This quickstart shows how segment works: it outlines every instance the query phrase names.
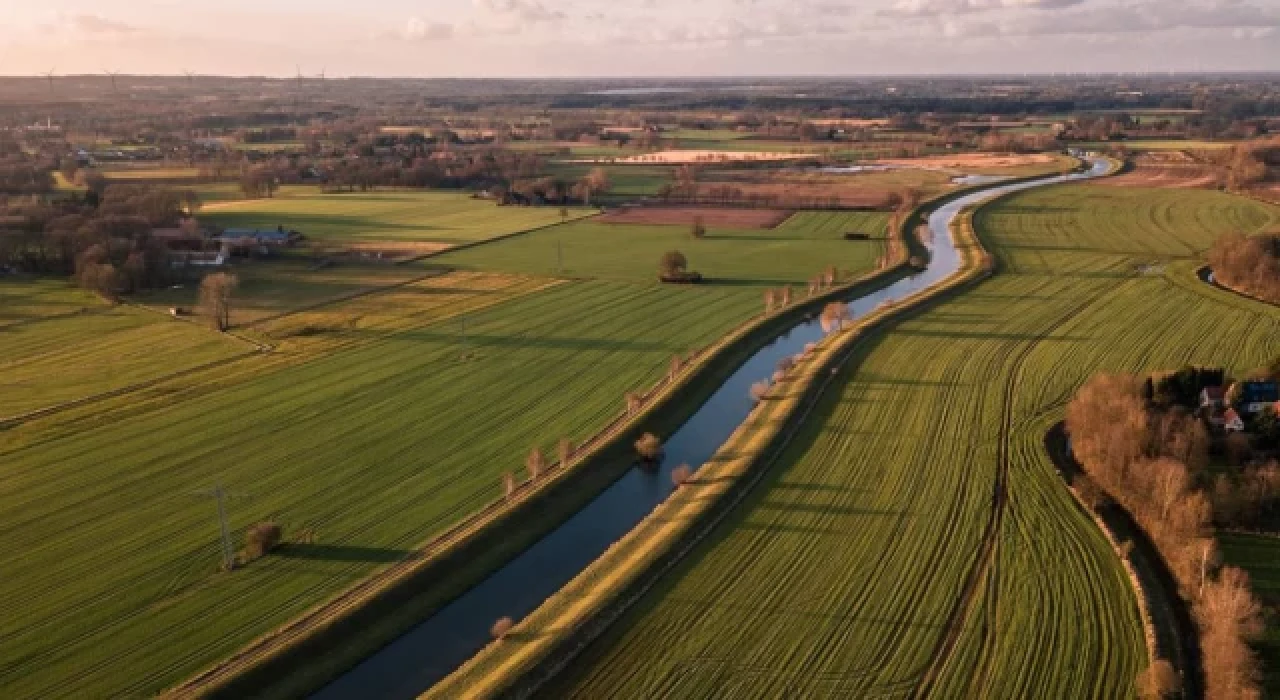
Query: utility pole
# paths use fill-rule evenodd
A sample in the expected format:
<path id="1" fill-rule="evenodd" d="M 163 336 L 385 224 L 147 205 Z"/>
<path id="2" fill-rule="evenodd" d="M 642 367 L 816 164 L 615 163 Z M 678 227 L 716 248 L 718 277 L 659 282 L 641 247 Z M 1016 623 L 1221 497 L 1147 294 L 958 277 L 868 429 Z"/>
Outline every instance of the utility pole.
<path id="1" fill-rule="evenodd" d="M 210 497 L 215 498 L 219 523 L 220 536 L 223 553 L 223 571 L 232 571 L 235 567 L 235 555 L 231 540 L 227 518 L 225 500 L 230 496 L 224 488 L 218 483 L 211 489 L 193 494 L 204 497 Z"/>

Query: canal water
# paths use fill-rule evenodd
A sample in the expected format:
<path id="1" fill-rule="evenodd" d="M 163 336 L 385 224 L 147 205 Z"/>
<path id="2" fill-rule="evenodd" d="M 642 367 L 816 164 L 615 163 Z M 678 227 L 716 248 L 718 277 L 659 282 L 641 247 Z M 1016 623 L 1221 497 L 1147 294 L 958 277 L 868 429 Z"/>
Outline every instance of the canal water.
<path id="1" fill-rule="evenodd" d="M 658 469 L 633 468 L 568 520 L 457 599 L 316 693 L 315 700 L 348 700 L 372 698 L 409 699 L 419 695 L 467 661 L 490 640 L 490 628 L 496 619 L 506 616 L 518 621 L 529 614 L 626 534 L 673 492 L 670 470 L 681 463 L 701 467 L 745 420 L 754 406 L 749 394 L 751 385 L 772 376 L 780 359 L 802 352 L 807 343 L 819 341 L 825 334 L 817 320 L 798 323 L 746 360 L 676 433 L 665 440 L 666 457 Z M 990 188 L 951 200 L 928 217 L 930 258 L 925 270 L 848 302 L 851 317 L 860 318 L 887 300 L 899 300 L 949 277 L 959 269 L 961 259 L 949 233 L 951 222 L 964 207 L 1000 194 L 1102 175 L 1109 166 L 1100 159 L 1086 172 Z"/>

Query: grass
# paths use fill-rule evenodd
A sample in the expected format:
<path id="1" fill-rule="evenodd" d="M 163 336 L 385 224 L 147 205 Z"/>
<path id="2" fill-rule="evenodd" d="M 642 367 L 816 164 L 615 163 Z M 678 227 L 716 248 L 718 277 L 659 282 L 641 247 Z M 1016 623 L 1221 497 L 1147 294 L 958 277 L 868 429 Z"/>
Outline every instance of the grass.
<path id="1" fill-rule="evenodd" d="M 1265 662 L 1263 685 L 1265 697 L 1276 697 L 1280 692 L 1280 627 L 1275 624 L 1275 615 L 1280 602 L 1280 539 L 1273 535 L 1262 535 L 1227 533 L 1218 533 L 1218 539 L 1226 563 L 1246 569 L 1250 573 L 1252 587 L 1257 597 L 1268 610 L 1269 620 L 1264 635 L 1254 646 Z"/>
<path id="2" fill-rule="evenodd" d="M 279 345 L 278 350 L 0 432 L 0 546 L 11 553 L 0 588 L 0 658 L 16 660 L 0 668 L 0 686 L 15 696 L 84 695 L 116 697 L 153 694 L 214 662 L 361 578 L 498 496 L 502 472 L 519 468 L 532 444 L 550 449 L 562 435 L 581 440 L 619 412 L 625 392 L 649 386 L 666 373 L 671 356 L 710 344 L 761 308 L 759 289 L 779 268 L 809 275 L 831 261 L 861 271 L 876 243 L 848 244 L 840 261 L 832 260 L 815 219 L 813 232 L 796 228 L 791 246 L 756 240 L 710 240 L 701 261 L 714 269 L 711 252 L 727 258 L 740 283 L 685 287 L 659 286 L 650 276 L 665 239 L 640 234 L 616 239 L 592 252 L 594 279 L 560 280 L 520 272 L 521 243 L 551 230 L 471 249 L 474 267 L 259 323 L 254 332 Z M 270 518 L 284 524 L 287 538 L 305 528 L 315 533 L 317 545 L 295 545 L 231 575 L 217 574 L 217 524 L 212 502 L 192 495 L 217 483 L 242 495 L 229 503 L 229 517 L 237 542 L 249 525 Z M 630 248 L 646 272 L 620 271 Z M 761 244 L 776 245 L 770 257 L 751 254 Z"/>
<path id="3" fill-rule="evenodd" d="M 610 198 L 651 196 L 656 195 L 663 186 L 674 182 L 674 167 L 636 165 L 612 166 L 607 165 L 599 166 L 580 164 L 552 164 L 549 168 L 549 175 L 571 183 L 579 181 L 589 172 L 598 167 L 603 169 L 609 177 L 612 188 L 606 196 Z"/>
<path id="4" fill-rule="evenodd" d="M 17 282 L 0 279 L 0 388 L 0 419 L 159 378 L 180 370 L 245 354 L 254 348 L 247 344 L 165 316 L 129 306 L 111 306 L 87 293 L 57 281 Z"/>
<path id="5" fill-rule="evenodd" d="M 544 694 L 549 697 L 911 695 L 931 667 L 938 673 L 931 692 L 938 697 L 1110 697 L 1131 695 L 1134 676 L 1147 662 L 1136 603 L 1127 579 L 1104 536 L 1076 506 L 1045 454 L 1040 440 L 1078 386 L 1096 371 L 1157 369 L 1201 362 L 1245 370 L 1268 361 L 1280 336 L 1280 311 L 1241 300 L 1194 281 L 1192 257 L 1226 229 L 1261 229 L 1280 215 L 1261 204 L 1211 192 L 1127 191 L 1076 185 L 1026 192 L 978 214 L 976 226 L 1003 266 L 1002 274 L 863 343 L 840 389 L 829 394 L 764 483 Z M 986 533 L 998 479 L 1010 494 L 998 527 Z M 962 616 L 951 614 L 971 571 L 978 585 Z M 1153 259 L 1172 261 L 1164 275 L 1142 276 L 1134 268 Z M 936 663 L 935 651 L 949 629 L 956 639 L 944 663 Z M 984 541 L 996 548 L 988 566 L 974 568 Z"/>
<path id="6" fill-rule="evenodd" d="M 357 241 L 428 241 L 456 244 L 470 243 L 520 231 L 560 223 L 559 207 L 500 207 L 491 201 L 476 199 L 464 193 L 432 191 L 382 191 L 358 193 L 326 194 L 314 187 L 299 186 L 282 189 L 275 198 L 229 202 L 201 213 L 202 221 L 225 227 L 245 227 L 274 228 L 279 225 L 298 230 L 311 239 Z M 570 217 L 586 216 L 593 212 L 583 209 L 571 209 Z"/>
<path id="7" fill-rule="evenodd" d="M 232 326 L 248 325 L 302 308 L 406 282 L 425 274 L 422 269 L 395 265 L 338 264 L 317 270 L 312 260 L 284 257 L 272 259 L 237 261 L 231 270 L 239 279 L 231 316 Z M 158 311 L 166 312 L 173 306 L 195 309 L 198 299 L 199 273 L 176 288 L 152 291 L 139 296 L 136 300 Z"/>
<path id="8" fill-rule="evenodd" d="M 828 265 L 837 265 L 840 269 L 869 270 L 883 251 L 888 215 L 871 212 L 802 212 L 794 215 L 772 230 L 710 230 L 704 239 L 692 239 L 686 227 L 608 224 L 587 220 L 502 241 L 492 245 L 449 253 L 432 259 L 430 263 L 465 269 L 489 269 L 530 274 L 555 274 L 559 257 L 563 257 L 564 275 L 656 283 L 658 262 L 663 253 L 676 248 L 684 253 L 692 268 L 702 273 L 715 286 L 776 286 L 786 284 L 802 285 Z M 879 232 L 880 238 L 869 242 L 843 241 L 842 234 L 848 230 Z"/>

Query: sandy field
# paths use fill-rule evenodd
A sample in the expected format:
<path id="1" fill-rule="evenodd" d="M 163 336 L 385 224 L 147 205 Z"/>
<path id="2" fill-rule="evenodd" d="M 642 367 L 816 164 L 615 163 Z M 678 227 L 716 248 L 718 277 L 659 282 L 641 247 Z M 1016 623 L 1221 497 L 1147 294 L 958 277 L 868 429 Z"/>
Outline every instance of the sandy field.
<path id="1" fill-rule="evenodd" d="M 738 209 L 707 207 L 637 207 L 613 211 L 595 220 L 601 223 L 619 224 L 670 225 L 691 225 L 699 216 L 707 227 L 743 229 L 772 229 L 787 219 L 792 212 L 775 209 Z"/>

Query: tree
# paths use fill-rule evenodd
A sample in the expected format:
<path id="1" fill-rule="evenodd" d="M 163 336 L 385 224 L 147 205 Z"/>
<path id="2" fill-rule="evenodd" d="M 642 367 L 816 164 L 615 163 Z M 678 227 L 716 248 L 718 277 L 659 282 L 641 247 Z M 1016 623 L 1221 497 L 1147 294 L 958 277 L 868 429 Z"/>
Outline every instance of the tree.
<path id="1" fill-rule="evenodd" d="M 491 628 L 491 635 L 496 640 L 503 640 L 514 626 L 514 621 L 509 617 L 502 617 L 494 622 Z"/>
<path id="2" fill-rule="evenodd" d="M 199 294 L 199 305 L 209 317 L 211 323 L 216 330 L 223 332 L 230 328 L 230 317 L 232 305 L 232 295 L 238 284 L 238 278 L 233 274 L 220 272 L 207 275 L 201 282 Z"/>
<path id="3" fill-rule="evenodd" d="M 823 329 L 829 332 L 832 330 L 839 331 L 843 329 L 844 323 L 852 320 L 847 303 L 837 301 L 828 303 L 824 308 L 821 317 L 821 322 Z"/>
<path id="4" fill-rule="evenodd" d="M 698 216 L 694 218 L 690 233 L 692 238 L 697 239 L 701 239 L 706 236 L 707 230 L 702 217 Z"/>
<path id="5" fill-rule="evenodd" d="M 1181 693 L 1181 680 L 1171 663 L 1163 659 L 1157 659 L 1145 670 L 1139 674 L 1137 681 L 1140 697 L 1146 700 L 1161 700 L 1168 698 L 1175 697 Z"/>
<path id="6" fill-rule="evenodd" d="M 594 168 L 579 182 L 579 191 L 583 193 L 585 206 L 591 206 L 591 199 L 593 195 L 608 192 L 612 187 L 610 180 L 604 169 L 600 168 Z"/>
<path id="7" fill-rule="evenodd" d="M 282 539 L 282 528 L 278 523 L 267 521 L 252 526 L 246 533 L 246 539 L 245 554 L 247 559 L 252 560 L 260 558 L 274 549 L 279 545 Z"/>
<path id="8" fill-rule="evenodd" d="M 686 271 L 688 266 L 688 262 L 686 258 L 681 252 L 673 250 L 664 253 L 660 260 L 660 271 L 663 276 L 678 276 L 683 275 Z"/>
<path id="9" fill-rule="evenodd" d="M 526 459 L 525 464 L 529 472 L 530 479 L 534 481 L 538 480 L 542 475 L 546 468 L 546 461 L 541 449 L 535 446 Z"/>
<path id="10" fill-rule="evenodd" d="M 687 464 L 682 464 L 673 469 L 671 473 L 671 478 L 674 486 L 679 487 L 689 483 L 692 476 L 692 468 Z"/>
<path id="11" fill-rule="evenodd" d="M 573 443 L 567 438 L 562 438 L 558 444 L 557 451 L 559 463 L 562 470 L 569 462 L 573 453 Z"/>
<path id="12" fill-rule="evenodd" d="M 645 461 L 654 462 L 658 461 L 663 455 L 664 449 L 660 439 L 651 433 L 644 433 L 635 443 L 635 448 L 638 455 Z"/>

